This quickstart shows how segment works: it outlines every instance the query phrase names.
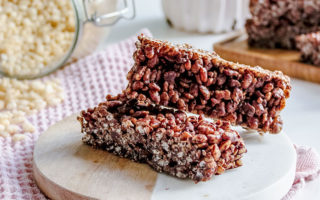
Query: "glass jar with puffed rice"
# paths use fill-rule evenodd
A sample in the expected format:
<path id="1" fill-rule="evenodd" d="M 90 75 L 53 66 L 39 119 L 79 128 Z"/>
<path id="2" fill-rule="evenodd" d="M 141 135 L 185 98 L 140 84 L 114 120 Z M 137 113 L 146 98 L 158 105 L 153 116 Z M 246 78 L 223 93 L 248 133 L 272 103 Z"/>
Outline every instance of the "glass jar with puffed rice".
<path id="1" fill-rule="evenodd" d="M 115 24 L 120 18 L 132 19 L 135 15 L 134 0 L 31 0 L 7 0 L 0 2 L 0 75 L 22 79 L 32 79 L 44 76 L 54 71 L 68 63 L 78 59 L 96 50 L 108 34 L 111 25 Z"/>

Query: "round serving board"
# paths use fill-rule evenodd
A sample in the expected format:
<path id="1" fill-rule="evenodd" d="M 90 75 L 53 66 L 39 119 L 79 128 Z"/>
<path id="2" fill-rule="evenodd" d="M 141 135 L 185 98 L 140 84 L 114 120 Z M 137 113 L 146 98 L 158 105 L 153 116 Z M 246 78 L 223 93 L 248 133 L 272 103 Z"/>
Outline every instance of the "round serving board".
<path id="1" fill-rule="evenodd" d="M 128 199 L 150 200 L 205 199 L 246 199 L 250 200 L 279 199 L 285 195 L 291 186 L 294 178 L 296 157 L 293 145 L 284 133 L 261 136 L 256 133 L 241 132 L 248 150 L 243 159 L 244 166 L 226 172 L 219 176 L 215 176 L 209 181 L 196 184 L 190 180 L 183 180 L 156 172 L 147 165 L 133 162 L 127 159 L 117 157 L 105 151 L 93 149 L 81 142 L 80 125 L 76 119 L 76 115 L 72 115 L 54 125 L 41 135 L 34 149 L 33 171 L 36 182 L 42 191 L 51 199 Z"/>

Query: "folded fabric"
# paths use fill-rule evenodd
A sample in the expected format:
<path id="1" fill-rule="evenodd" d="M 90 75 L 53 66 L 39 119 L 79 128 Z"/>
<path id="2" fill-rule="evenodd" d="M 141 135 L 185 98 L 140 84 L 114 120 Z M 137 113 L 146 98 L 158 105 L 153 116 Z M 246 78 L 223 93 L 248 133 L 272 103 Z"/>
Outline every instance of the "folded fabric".
<path id="1" fill-rule="evenodd" d="M 296 172 L 294 182 L 290 190 L 282 200 L 289 200 L 293 198 L 298 191 L 302 188 L 303 188 L 306 183 L 307 182 L 313 180 L 319 176 L 320 174 L 320 157 L 319 155 L 314 148 L 307 147 L 305 146 L 301 146 L 295 145 L 297 156 Z"/>

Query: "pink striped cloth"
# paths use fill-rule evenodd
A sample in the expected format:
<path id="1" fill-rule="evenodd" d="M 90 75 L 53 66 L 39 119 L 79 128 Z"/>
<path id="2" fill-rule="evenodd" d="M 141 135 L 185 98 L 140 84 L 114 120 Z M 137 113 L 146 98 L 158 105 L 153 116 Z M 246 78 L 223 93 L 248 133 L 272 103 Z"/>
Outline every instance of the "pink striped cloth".
<path id="1" fill-rule="evenodd" d="M 63 103 L 55 107 L 51 107 L 41 111 L 37 114 L 30 117 L 31 122 L 36 126 L 36 133 L 26 133 L 27 138 L 23 141 L 15 142 L 10 138 L 0 138 L 0 199 L 46 199 L 34 182 L 32 175 L 32 156 L 34 145 L 39 135 L 51 125 L 64 118 L 83 109 L 94 106 L 105 99 L 106 94 L 115 94 L 124 89 L 127 83 L 126 79 L 126 75 L 133 63 L 132 55 L 135 49 L 136 35 L 116 44 L 110 45 L 102 51 L 96 52 L 57 72 L 46 78 L 56 78 L 60 79 L 65 91 L 65 99 Z M 293 187 L 284 199 L 289 199 L 308 181 L 313 179 L 319 174 L 320 168 L 320 161 L 319 157 L 313 150 L 302 147 L 296 147 L 298 158 L 296 178 Z M 145 29 L 139 32 L 147 35 L 151 35 L 149 31 Z"/>
<path id="2" fill-rule="evenodd" d="M 295 145 L 297 156 L 296 172 L 294 182 L 290 190 L 282 200 L 291 200 L 300 189 L 303 188 L 306 183 L 307 182 L 313 180 L 319 176 L 320 174 L 320 157 L 316 150 L 312 148 L 304 146 L 299 146 Z"/>

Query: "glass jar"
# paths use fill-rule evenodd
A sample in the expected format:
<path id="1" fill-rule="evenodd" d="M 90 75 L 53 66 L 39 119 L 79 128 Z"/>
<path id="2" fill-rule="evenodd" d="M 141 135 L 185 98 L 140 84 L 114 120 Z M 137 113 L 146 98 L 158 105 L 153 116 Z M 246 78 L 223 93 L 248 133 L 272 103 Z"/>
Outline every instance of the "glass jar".
<path id="1" fill-rule="evenodd" d="M 58 69 L 66 64 L 74 61 L 89 54 L 98 49 L 105 39 L 110 29 L 110 27 L 123 18 L 126 19 L 133 19 L 135 16 L 135 9 L 134 0 L 70 0 L 72 4 L 75 22 L 75 27 L 73 39 L 68 50 L 63 53 L 63 56 L 55 59 L 55 61 L 50 63 L 35 73 L 32 72 L 28 74 L 9 73 L 0 65 L 0 73 L 5 76 L 20 79 L 32 79 L 44 76 Z"/>

